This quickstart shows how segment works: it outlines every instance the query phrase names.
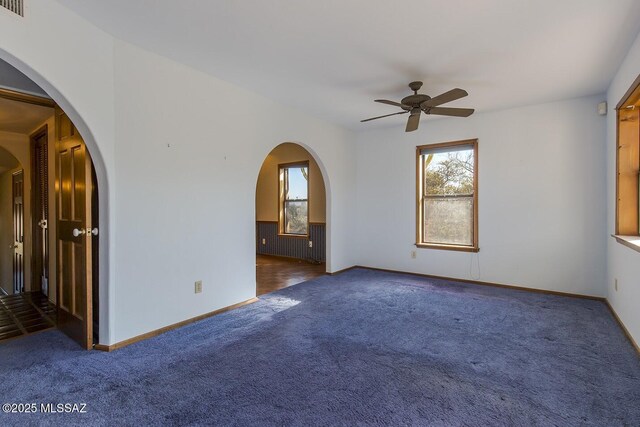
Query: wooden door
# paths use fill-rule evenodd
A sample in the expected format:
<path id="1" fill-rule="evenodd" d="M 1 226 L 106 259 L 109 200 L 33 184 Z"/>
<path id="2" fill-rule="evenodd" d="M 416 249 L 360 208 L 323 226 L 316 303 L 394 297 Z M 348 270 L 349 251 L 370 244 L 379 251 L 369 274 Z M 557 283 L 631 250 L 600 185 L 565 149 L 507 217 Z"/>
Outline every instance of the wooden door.
<path id="1" fill-rule="evenodd" d="M 64 112 L 56 109 L 56 168 L 57 270 L 57 287 L 58 327 L 86 349 L 91 349 L 93 345 L 92 318 L 92 242 L 93 238 L 91 221 L 92 203 L 92 163 L 83 141 L 78 132 Z"/>
<path id="2" fill-rule="evenodd" d="M 32 188 L 32 218 L 33 223 L 32 232 L 32 290 L 40 290 L 45 295 L 49 294 L 48 284 L 49 280 L 49 237 L 48 222 L 49 218 L 48 163 L 48 142 L 47 127 L 45 127 L 32 136 L 32 155 L 33 159 Z"/>
<path id="3" fill-rule="evenodd" d="M 13 281 L 14 293 L 19 293 L 24 292 L 24 200 L 24 172 L 21 170 L 14 173 L 12 177 L 12 196 L 13 204 L 12 208 L 13 214 L 13 241 L 11 248 L 13 251 Z"/>

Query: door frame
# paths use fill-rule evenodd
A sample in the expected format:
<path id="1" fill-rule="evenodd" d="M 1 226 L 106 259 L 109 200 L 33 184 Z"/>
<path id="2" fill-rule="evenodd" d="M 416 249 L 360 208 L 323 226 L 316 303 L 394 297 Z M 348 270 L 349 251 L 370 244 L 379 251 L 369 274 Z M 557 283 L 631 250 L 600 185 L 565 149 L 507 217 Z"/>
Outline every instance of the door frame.
<path id="1" fill-rule="evenodd" d="M 35 152 L 35 145 L 38 138 L 44 136 L 46 140 L 46 162 L 49 163 L 49 144 L 48 125 L 45 124 L 29 135 L 31 172 L 31 242 L 30 246 L 31 258 L 31 272 L 32 290 L 34 285 L 40 278 L 36 275 L 40 273 L 36 268 L 36 257 L 41 248 L 36 248 L 36 242 L 40 242 L 36 237 L 41 230 L 35 214 L 38 209 L 39 203 L 35 189 L 38 184 L 35 178 L 38 176 Z M 49 265 L 46 266 L 49 273 L 49 285 L 51 281 L 50 261 L 51 257 L 50 245 L 47 246 L 48 259 L 46 261 Z M 47 181 L 45 185 L 49 187 L 52 177 L 49 169 L 48 171 Z M 52 287 L 48 285 L 48 297 L 51 293 Z M 50 212 L 46 219 L 48 224 L 50 224 Z M 42 290 L 42 283 L 40 283 L 39 290 Z M 55 288 L 52 289 L 55 293 Z M 55 174 L 53 178 L 55 181 Z"/>
<path id="2" fill-rule="evenodd" d="M 39 177 L 36 162 L 35 145 L 38 138 L 45 137 L 46 159 L 48 170 L 46 185 L 50 191 L 52 182 L 55 194 L 53 198 L 48 190 L 48 200 L 54 202 L 49 204 L 49 211 L 46 219 L 49 225 L 49 242 L 56 242 L 55 247 L 47 246 L 49 258 L 47 264 L 49 283 L 48 296 L 55 295 L 57 305 L 59 280 L 52 286 L 52 276 L 57 278 L 59 266 L 58 262 L 59 258 L 57 241 L 60 233 L 59 227 L 51 228 L 51 220 L 57 221 L 58 198 L 57 194 L 58 188 L 59 173 L 56 160 L 53 170 L 50 166 L 50 149 L 51 139 L 49 133 L 49 124 L 45 123 L 29 135 L 29 152 L 28 161 L 33 170 L 29 173 L 31 193 L 29 197 L 31 204 L 31 214 L 27 215 L 23 212 L 23 268 L 22 291 L 27 291 L 27 284 L 24 280 L 24 254 L 28 253 L 31 257 L 29 264 L 31 271 L 31 280 L 33 287 L 28 290 L 41 289 L 42 284 L 35 285 L 39 280 L 41 270 L 36 268 L 38 252 L 42 251 L 42 245 L 36 246 L 36 234 L 42 232 L 38 223 L 39 215 L 32 214 L 37 211 L 41 200 L 36 200 L 38 191 L 33 191 L 40 182 L 34 178 Z M 100 271 L 99 267 L 102 255 L 101 240 L 96 235 L 95 244 L 91 245 L 91 250 L 86 255 L 91 266 L 87 271 L 91 279 L 92 286 L 85 295 L 85 302 L 87 309 L 86 323 L 88 332 L 87 343 L 83 347 L 89 350 L 100 342 L 100 337 L 92 332 L 100 326 Z M 84 138 L 80 134 L 86 157 L 87 170 L 90 175 L 90 201 L 92 208 L 87 214 L 88 223 L 100 230 L 100 198 L 98 170 Z M 19 102 L 53 108 L 56 137 L 58 132 L 59 123 L 57 111 L 64 111 L 76 132 L 80 132 L 70 116 L 53 100 L 2 88 L 0 88 L 0 98 L 8 99 Z M 23 204 L 26 199 L 24 192 L 25 168 L 15 172 L 23 174 Z M 27 245 L 26 229 L 33 234 Z M 57 138 L 52 142 L 56 145 L 55 152 L 59 142 Z M 15 280 L 15 271 L 13 275 Z"/>

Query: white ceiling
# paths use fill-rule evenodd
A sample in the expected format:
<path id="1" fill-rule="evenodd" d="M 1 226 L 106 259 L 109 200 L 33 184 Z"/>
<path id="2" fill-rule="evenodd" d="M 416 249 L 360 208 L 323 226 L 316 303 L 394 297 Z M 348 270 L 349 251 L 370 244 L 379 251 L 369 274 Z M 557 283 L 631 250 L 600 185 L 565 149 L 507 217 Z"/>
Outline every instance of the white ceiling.
<path id="1" fill-rule="evenodd" d="M 35 130 L 37 126 L 41 125 L 50 117 L 54 114 L 53 108 L 38 106 L 21 102 L 0 98 L 0 131 L 28 134 Z"/>
<path id="2" fill-rule="evenodd" d="M 413 80 L 425 81 L 422 92 L 433 96 L 455 87 L 465 88 L 471 96 L 447 105 L 470 107 L 485 111 L 605 92 L 614 73 L 640 29 L 640 0 L 405 0 L 401 2 L 385 0 L 252 0 L 109 0 L 58 0 L 115 36 L 257 92 L 277 101 L 355 130 L 390 125 L 404 126 L 405 118 L 401 116 L 364 124 L 359 119 L 394 112 L 394 107 L 374 103 L 373 99 L 382 97 L 395 100 L 409 94 L 406 84 Z"/>

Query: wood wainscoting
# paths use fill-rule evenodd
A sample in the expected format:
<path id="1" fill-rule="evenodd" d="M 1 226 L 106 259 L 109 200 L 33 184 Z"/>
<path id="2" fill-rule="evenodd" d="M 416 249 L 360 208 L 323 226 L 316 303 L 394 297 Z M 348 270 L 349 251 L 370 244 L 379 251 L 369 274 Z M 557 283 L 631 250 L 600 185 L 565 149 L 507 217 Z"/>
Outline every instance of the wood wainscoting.
<path id="1" fill-rule="evenodd" d="M 288 236 L 279 234 L 278 225 L 278 221 L 256 221 L 256 253 L 259 255 L 269 255 L 321 262 L 326 262 L 326 227 L 325 223 L 309 222 L 309 235 L 302 238 L 295 236 Z M 313 245 L 309 248 L 309 242 Z"/>

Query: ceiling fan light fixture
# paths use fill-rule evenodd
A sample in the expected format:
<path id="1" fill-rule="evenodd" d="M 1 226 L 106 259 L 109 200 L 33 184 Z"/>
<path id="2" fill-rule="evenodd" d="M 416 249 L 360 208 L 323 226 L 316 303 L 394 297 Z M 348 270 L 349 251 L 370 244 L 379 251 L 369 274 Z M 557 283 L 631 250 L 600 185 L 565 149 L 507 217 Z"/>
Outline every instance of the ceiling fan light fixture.
<path id="1" fill-rule="evenodd" d="M 418 126 L 421 112 L 428 115 L 438 115 L 458 117 L 467 117 L 474 113 L 474 109 L 462 108 L 455 108 L 439 107 L 440 105 L 468 96 L 468 94 L 464 89 L 456 88 L 432 98 L 427 95 L 417 93 L 422 86 L 422 82 L 418 81 L 414 81 L 409 84 L 409 88 L 415 93 L 404 98 L 399 102 L 381 99 L 376 99 L 375 102 L 382 103 L 398 107 L 405 111 L 397 113 L 374 117 L 360 121 L 365 122 L 393 115 L 410 112 L 405 131 L 410 132 L 416 130 Z"/>

